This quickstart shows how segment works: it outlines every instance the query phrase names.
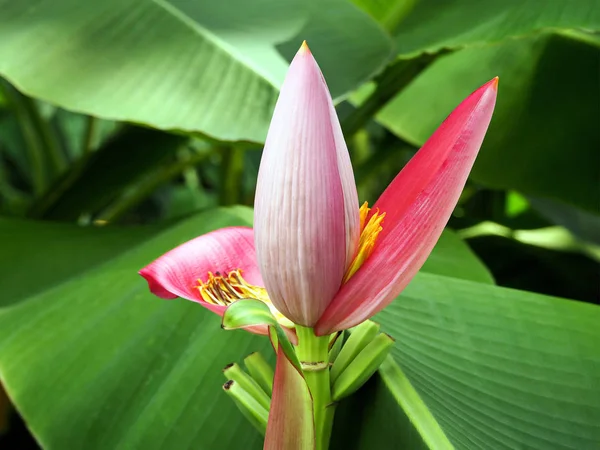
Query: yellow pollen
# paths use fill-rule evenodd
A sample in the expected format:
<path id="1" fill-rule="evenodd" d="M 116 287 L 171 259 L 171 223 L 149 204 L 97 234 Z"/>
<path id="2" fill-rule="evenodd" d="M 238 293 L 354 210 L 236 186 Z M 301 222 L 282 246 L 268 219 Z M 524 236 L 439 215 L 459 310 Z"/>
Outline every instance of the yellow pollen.
<path id="1" fill-rule="evenodd" d="M 374 248 L 378 235 L 383 229 L 381 225 L 385 216 L 385 212 L 381 214 L 378 209 L 370 218 L 367 223 L 366 220 L 370 209 L 366 201 L 360 208 L 360 222 L 361 232 L 358 246 L 356 254 L 353 260 L 349 266 L 343 279 L 343 283 L 346 283 L 358 270 L 361 267 L 371 254 Z"/>
<path id="2" fill-rule="evenodd" d="M 256 299 L 265 303 L 269 308 L 280 324 L 293 329 L 294 324 L 276 309 L 269 298 L 266 289 L 262 287 L 249 284 L 241 275 L 241 269 L 237 269 L 224 275 L 219 272 L 214 273 L 208 272 L 208 281 L 197 280 L 199 284 L 196 286 L 202 299 L 206 302 L 216 305 L 227 306 L 236 301 L 243 299 Z"/>

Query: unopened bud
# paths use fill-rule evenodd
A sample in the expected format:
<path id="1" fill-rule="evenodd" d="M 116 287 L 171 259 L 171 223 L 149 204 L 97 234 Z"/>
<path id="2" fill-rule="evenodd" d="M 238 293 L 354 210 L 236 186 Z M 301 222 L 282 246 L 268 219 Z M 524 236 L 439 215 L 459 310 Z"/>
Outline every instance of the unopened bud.
<path id="1" fill-rule="evenodd" d="M 352 362 L 357 356 L 375 337 L 379 331 L 379 325 L 371 321 L 366 321 L 355 327 L 351 332 L 350 336 L 340 351 L 331 369 L 330 377 L 332 385 L 339 376 Z"/>
<path id="2" fill-rule="evenodd" d="M 367 345 L 338 377 L 333 384 L 332 391 L 332 400 L 337 401 L 350 395 L 358 390 L 376 371 L 388 355 L 394 342 L 394 341 L 388 334 L 381 333 Z"/>

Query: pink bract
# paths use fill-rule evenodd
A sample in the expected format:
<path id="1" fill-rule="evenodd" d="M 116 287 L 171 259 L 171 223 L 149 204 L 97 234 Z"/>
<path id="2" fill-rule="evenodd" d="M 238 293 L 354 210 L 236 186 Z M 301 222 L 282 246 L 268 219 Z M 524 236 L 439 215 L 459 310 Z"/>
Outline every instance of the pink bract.
<path id="1" fill-rule="evenodd" d="M 227 307 L 202 301 L 195 287 L 198 279 L 205 281 L 208 273 L 242 270 L 245 280 L 254 285 L 266 287 L 270 300 L 279 312 L 298 325 L 314 327 L 316 335 L 324 335 L 359 324 L 385 307 L 402 291 L 421 267 L 435 245 L 457 202 L 479 150 L 493 113 L 497 92 L 497 77 L 471 94 L 454 110 L 388 187 L 371 210 L 386 214 L 371 255 L 345 284 L 342 279 L 356 252 L 360 231 L 358 200 L 348 153 L 325 81 L 313 56 L 304 44 L 292 62 L 275 109 L 260 167 L 255 205 L 255 229 L 240 227 L 225 228 L 197 238 L 167 253 L 139 272 L 149 283 L 151 291 L 162 298 L 183 297 L 197 302 L 221 316 Z"/>

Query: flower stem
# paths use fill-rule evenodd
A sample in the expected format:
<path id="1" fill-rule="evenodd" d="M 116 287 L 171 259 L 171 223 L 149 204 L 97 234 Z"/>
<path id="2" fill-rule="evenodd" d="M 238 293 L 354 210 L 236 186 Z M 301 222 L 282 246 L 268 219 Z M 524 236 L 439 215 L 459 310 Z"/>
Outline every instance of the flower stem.
<path id="1" fill-rule="evenodd" d="M 326 450 L 329 444 L 335 409 L 331 396 L 330 377 L 329 373 L 328 354 L 329 336 L 316 337 L 312 328 L 296 326 L 296 330 L 298 337 L 297 355 L 301 363 L 306 381 L 312 396 L 315 427 L 316 450 Z"/>
<path id="2" fill-rule="evenodd" d="M 225 206 L 240 203 L 241 199 L 242 184 L 244 164 L 244 148 L 237 146 L 227 146 L 222 148 L 222 183 L 220 191 L 220 204 Z"/>

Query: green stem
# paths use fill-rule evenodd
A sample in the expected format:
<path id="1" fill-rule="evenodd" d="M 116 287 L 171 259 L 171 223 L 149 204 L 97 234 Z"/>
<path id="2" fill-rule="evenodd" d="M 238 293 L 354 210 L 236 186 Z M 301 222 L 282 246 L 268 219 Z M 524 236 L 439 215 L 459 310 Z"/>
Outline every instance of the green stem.
<path id="1" fill-rule="evenodd" d="M 56 133 L 55 129 L 50 121 L 43 118 L 41 114 L 38 106 L 32 98 L 25 97 L 32 118 L 38 130 L 40 136 L 44 144 L 46 153 L 48 154 L 49 160 L 54 173 L 53 179 L 65 172 L 69 166 L 69 162 Z"/>
<path id="2" fill-rule="evenodd" d="M 100 218 L 108 222 L 113 222 L 119 219 L 126 213 L 145 199 L 159 187 L 179 175 L 185 170 L 198 164 L 206 159 L 210 155 L 207 153 L 195 154 L 186 159 L 165 167 L 161 167 L 148 175 L 129 189 L 120 197 L 100 214 Z"/>
<path id="3" fill-rule="evenodd" d="M 35 201 L 28 210 L 26 214 L 28 218 L 33 218 L 37 219 L 43 217 L 58 200 L 81 176 L 88 164 L 90 155 L 86 154 L 72 164 L 71 168 L 67 171 L 47 189 L 46 188 L 44 194 Z"/>
<path id="4" fill-rule="evenodd" d="M 83 138 L 82 150 L 82 154 L 85 155 L 91 153 L 93 149 L 97 131 L 98 119 L 92 116 L 87 116 L 86 125 Z"/>
<path id="5" fill-rule="evenodd" d="M 31 175 L 33 191 L 36 196 L 41 195 L 46 189 L 48 182 L 44 165 L 44 150 L 42 141 L 30 116 L 25 97 L 7 82 L 0 80 L 0 85 L 7 100 L 17 119 L 25 145 L 26 152 Z"/>
<path id="6" fill-rule="evenodd" d="M 220 205 L 233 205 L 240 202 L 242 186 L 242 180 L 244 164 L 244 149 L 238 146 L 230 146 L 222 148 L 222 155 L 223 159 L 221 168 L 222 172 L 222 181 L 220 195 Z"/>
<path id="7" fill-rule="evenodd" d="M 301 363 L 306 381 L 312 396 L 315 427 L 316 450 L 326 450 L 329 445 L 335 410 L 335 406 L 332 402 L 328 358 L 329 336 L 316 337 L 311 328 L 296 326 L 296 330 L 298 337 L 297 355 Z"/>
<path id="8" fill-rule="evenodd" d="M 32 178 L 32 184 L 35 195 L 39 197 L 46 192 L 50 179 L 56 178 L 67 170 L 69 163 L 53 127 L 51 123 L 43 117 L 35 100 L 23 94 L 7 82 L 0 80 L 0 88 L 4 93 L 17 119 L 24 140 L 26 144 L 27 157 L 31 168 Z"/>

